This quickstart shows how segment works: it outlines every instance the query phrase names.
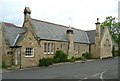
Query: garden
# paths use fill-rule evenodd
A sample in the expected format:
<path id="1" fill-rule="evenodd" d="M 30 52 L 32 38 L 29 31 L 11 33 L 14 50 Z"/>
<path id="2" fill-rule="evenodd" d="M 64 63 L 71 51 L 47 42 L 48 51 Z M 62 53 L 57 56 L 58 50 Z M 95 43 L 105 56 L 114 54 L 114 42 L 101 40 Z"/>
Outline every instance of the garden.
<path id="1" fill-rule="evenodd" d="M 39 60 L 39 66 L 47 66 L 58 63 L 67 62 L 74 62 L 79 60 L 86 61 L 86 60 L 91 58 L 91 54 L 87 52 L 82 54 L 82 57 L 74 57 L 74 56 L 70 58 L 72 59 L 68 59 L 68 55 L 63 52 L 64 51 L 59 50 L 57 51 L 56 52 L 53 58 L 43 58 Z"/>

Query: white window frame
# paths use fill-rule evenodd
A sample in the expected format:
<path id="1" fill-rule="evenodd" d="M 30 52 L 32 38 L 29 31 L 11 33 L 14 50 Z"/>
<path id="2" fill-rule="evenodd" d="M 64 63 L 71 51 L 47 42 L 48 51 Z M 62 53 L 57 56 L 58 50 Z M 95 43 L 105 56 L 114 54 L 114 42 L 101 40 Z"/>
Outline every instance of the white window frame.
<path id="1" fill-rule="evenodd" d="M 54 54 L 54 43 L 48 43 L 50 42 L 46 43 L 45 41 L 44 45 L 44 49 L 42 50 L 44 50 L 44 54 Z M 46 44 L 46 53 L 45 50 L 45 42 Z"/>
<path id="2" fill-rule="evenodd" d="M 54 43 L 51 43 L 51 54 L 54 54 Z"/>
<path id="3" fill-rule="evenodd" d="M 48 43 L 48 54 L 51 54 L 51 43 Z"/>
<path id="4" fill-rule="evenodd" d="M 25 48 L 25 57 L 34 57 L 34 48 L 30 47 L 26 47 L 28 48 Z M 26 54 L 26 51 L 31 53 L 32 54 L 28 54 L 30 53 Z M 31 49 L 33 50 L 28 50 Z"/>

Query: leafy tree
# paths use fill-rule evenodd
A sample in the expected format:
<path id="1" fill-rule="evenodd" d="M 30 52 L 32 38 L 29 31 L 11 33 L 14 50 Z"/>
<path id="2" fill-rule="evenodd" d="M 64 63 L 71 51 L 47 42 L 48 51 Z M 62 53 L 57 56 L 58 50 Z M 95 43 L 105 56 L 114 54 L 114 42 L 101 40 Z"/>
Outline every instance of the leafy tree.
<path id="1" fill-rule="evenodd" d="M 111 36 L 112 36 L 113 41 L 117 43 L 120 51 L 120 22 L 117 21 L 117 18 L 111 16 L 107 16 L 109 17 L 106 17 L 105 21 L 101 23 L 101 28 L 104 29 L 105 27 L 109 27 Z"/>

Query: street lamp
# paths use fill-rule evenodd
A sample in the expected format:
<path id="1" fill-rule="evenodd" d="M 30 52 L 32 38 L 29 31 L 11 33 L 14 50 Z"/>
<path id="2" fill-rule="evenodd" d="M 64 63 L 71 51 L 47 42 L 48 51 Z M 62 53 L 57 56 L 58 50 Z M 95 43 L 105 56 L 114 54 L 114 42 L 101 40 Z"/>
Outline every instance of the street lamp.
<path id="1" fill-rule="evenodd" d="M 10 46 L 10 48 L 17 48 L 15 49 L 20 48 L 20 69 L 22 69 L 21 66 L 21 47 L 23 46 Z"/>

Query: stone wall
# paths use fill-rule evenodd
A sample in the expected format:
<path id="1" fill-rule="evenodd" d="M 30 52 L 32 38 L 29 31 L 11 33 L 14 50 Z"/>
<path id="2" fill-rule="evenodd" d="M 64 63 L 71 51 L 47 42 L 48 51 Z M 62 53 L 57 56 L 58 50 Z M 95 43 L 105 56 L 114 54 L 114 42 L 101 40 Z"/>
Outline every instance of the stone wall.
<path id="1" fill-rule="evenodd" d="M 110 34 L 108 28 L 106 28 L 105 31 L 104 35 L 101 41 L 101 55 L 100 53 L 101 60 L 103 58 L 112 57 L 112 51 L 113 45 L 112 44 L 112 40 L 110 36 Z"/>
<path id="2" fill-rule="evenodd" d="M 4 65 L 8 66 L 12 65 L 13 61 L 12 56 L 13 58 L 13 53 L 10 47 L 9 48 L 9 44 L 7 44 L 5 38 L 6 40 L 4 33 L 6 33 L 2 31 L 1 37 L 2 35 L 1 44 L 2 42 L 1 47 L 1 53 L 2 61 L 6 64 Z"/>
<path id="3" fill-rule="evenodd" d="M 2 42 L 2 61 L 6 64 L 4 65 L 8 66 L 12 65 L 13 61 L 12 56 L 13 58 L 13 53 L 10 47 L 8 46 L 10 45 L 6 45 L 4 39 Z"/>
<path id="4" fill-rule="evenodd" d="M 89 45 L 87 44 L 80 44 L 79 47 L 80 45 L 79 54 L 82 55 L 84 53 L 89 52 Z"/>
<path id="5" fill-rule="evenodd" d="M 42 58 L 52 58 L 53 57 L 55 52 L 58 50 L 63 50 L 67 55 L 68 47 L 68 43 L 67 42 L 53 41 L 46 40 L 42 40 L 39 42 L 40 44 L 39 46 L 37 42 L 34 38 L 32 39 L 31 34 L 27 35 L 25 35 L 25 37 L 20 44 L 21 45 L 23 45 L 21 51 L 22 55 L 21 60 L 22 58 L 22 64 L 21 62 L 23 68 L 24 67 L 28 67 L 37 66 L 39 64 L 39 60 Z M 89 45 L 87 44 L 75 44 L 78 45 L 79 51 L 80 52 L 76 53 L 75 52 L 71 55 L 77 57 L 81 57 L 82 55 L 82 53 L 89 52 Z M 44 43 L 53 43 L 54 45 L 54 53 L 50 54 L 52 53 L 47 54 L 49 53 L 44 53 Z M 34 57 L 25 57 L 25 48 L 27 47 L 31 47 L 35 48 L 34 53 Z M 32 44 L 31 46 L 29 41 L 28 43 L 28 40 L 29 36 L 30 35 L 31 38 L 33 41 L 32 40 Z M 64 46 L 63 49 L 61 49 L 61 44 L 65 45 Z"/>
<path id="6" fill-rule="evenodd" d="M 97 56 L 96 55 L 95 48 L 95 44 L 91 44 L 91 52 L 92 58 L 96 58 Z"/>
<path id="7" fill-rule="evenodd" d="M 41 46 L 44 51 L 44 43 L 53 43 L 54 45 L 54 53 L 50 54 L 46 53 L 45 54 L 43 50 L 42 53 L 43 51 L 42 56 L 42 57 L 46 58 L 51 57 L 53 57 L 55 52 L 58 50 L 60 50 L 64 51 L 67 55 L 68 54 L 69 57 L 68 50 L 68 43 L 66 42 L 52 41 L 43 40 L 42 42 L 41 40 Z M 87 44 L 83 44 L 75 43 L 73 44 L 78 46 L 78 52 L 76 52 L 74 51 L 71 55 L 70 53 L 71 58 L 72 56 L 77 57 L 81 57 L 83 53 L 89 52 L 89 45 Z M 63 48 L 65 49 L 62 50 L 61 48 L 61 44 L 65 45 L 64 46 Z"/>
<path id="8" fill-rule="evenodd" d="M 38 66 L 40 58 L 42 53 L 40 52 L 42 52 L 41 49 L 40 45 L 38 43 L 31 32 L 29 30 L 24 36 L 24 37 L 19 44 L 21 47 L 22 45 L 21 52 L 21 63 L 22 67 L 27 67 Z M 34 56 L 32 57 L 26 57 L 25 55 L 26 53 L 25 52 L 26 48 L 34 48 Z"/>

